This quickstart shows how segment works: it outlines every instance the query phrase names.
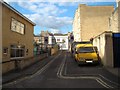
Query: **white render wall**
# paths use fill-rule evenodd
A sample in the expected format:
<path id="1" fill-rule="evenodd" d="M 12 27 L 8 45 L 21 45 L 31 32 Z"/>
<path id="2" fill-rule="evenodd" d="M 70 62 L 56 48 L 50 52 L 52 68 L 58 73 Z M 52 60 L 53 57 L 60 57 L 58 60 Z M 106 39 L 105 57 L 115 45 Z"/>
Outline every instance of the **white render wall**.
<path id="1" fill-rule="evenodd" d="M 48 39 L 48 43 L 49 45 L 56 44 L 54 40 L 55 40 L 55 37 L 53 36 L 49 36 Z"/>
<path id="2" fill-rule="evenodd" d="M 117 6 L 118 8 L 118 3 L 120 0 L 116 0 Z"/>
<path id="3" fill-rule="evenodd" d="M 79 7 L 76 11 L 73 22 L 73 29 L 74 41 L 79 42 L 77 41 L 81 41 L 81 26 L 80 22 L 81 24 L 80 17 L 80 9 Z"/>
<path id="4" fill-rule="evenodd" d="M 56 41 L 59 45 L 60 46 L 60 50 L 68 50 L 68 36 L 54 36 L 56 40 Z M 65 43 L 59 43 L 62 42 L 63 38 L 65 41 Z M 61 39 L 60 40 L 58 43 L 57 39 Z"/>
<path id="5" fill-rule="evenodd" d="M 52 38 L 54 37 L 50 36 L 48 38 L 48 44 L 52 44 Z"/>
<path id="6" fill-rule="evenodd" d="M 113 67 L 114 63 L 113 65 L 113 46 L 112 37 L 112 33 L 108 32 L 105 32 L 99 35 L 93 39 L 93 45 L 96 46 L 97 46 L 100 58 L 101 58 L 101 61 L 105 67 Z"/>

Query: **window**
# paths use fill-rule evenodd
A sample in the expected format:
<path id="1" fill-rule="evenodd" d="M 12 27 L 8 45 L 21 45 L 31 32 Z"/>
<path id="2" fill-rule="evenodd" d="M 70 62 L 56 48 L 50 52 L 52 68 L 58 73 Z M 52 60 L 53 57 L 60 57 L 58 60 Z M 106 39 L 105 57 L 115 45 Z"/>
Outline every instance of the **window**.
<path id="1" fill-rule="evenodd" d="M 39 42 L 41 42 L 41 39 L 39 39 Z"/>
<path id="2" fill-rule="evenodd" d="M 21 45 L 19 46 L 15 45 L 11 45 L 11 53 L 10 54 L 11 58 L 13 58 L 24 57 L 25 46 Z"/>
<path id="3" fill-rule="evenodd" d="M 48 43 L 48 37 L 43 38 L 45 39 L 44 43 Z"/>
<path id="4" fill-rule="evenodd" d="M 24 34 L 25 26 L 25 25 L 18 21 L 13 18 L 12 17 L 11 26 L 11 30 L 17 32 L 21 34 Z"/>
<path id="5" fill-rule="evenodd" d="M 58 43 L 60 40 L 61 39 L 57 39 Z"/>
<path id="6" fill-rule="evenodd" d="M 93 48 L 94 47 L 82 47 L 78 48 L 77 52 L 80 53 L 90 53 L 95 52 Z"/>
<path id="7" fill-rule="evenodd" d="M 3 54 L 7 54 L 8 52 L 8 48 L 4 48 L 3 50 Z"/>
<path id="8" fill-rule="evenodd" d="M 74 38 L 72 35 L 71 37 L 72 41 Z"/>
<path id="9" fill-rule="evenodd" d="M 48 41 L 48 37 L 45 37 L 45 41 L 47 42 Z"/>

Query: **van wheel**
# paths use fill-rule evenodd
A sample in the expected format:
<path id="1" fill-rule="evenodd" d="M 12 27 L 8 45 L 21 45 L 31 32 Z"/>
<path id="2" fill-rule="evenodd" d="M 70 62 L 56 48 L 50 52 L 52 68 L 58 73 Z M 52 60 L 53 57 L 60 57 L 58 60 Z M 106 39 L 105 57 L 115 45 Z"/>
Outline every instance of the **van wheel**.
<path id="1" fill-rule="evenodd" d="M 79 67 L 82 65 L 78 64 Z"/>
<path id="2" fill-rule="evenodd" d="M 100 67 L 104 65 L 102 63 L 99 59 L 98 64 Z"/>
<path id="3" fill-rule="evenodd" d="M 81 66 L 79 62 L 76 60 L 78 66 Z"/>
<path id="4" fill-rule="evenodd" d="M 103 65 L 100 61 L 99 66 L 101 66 L 102 68 Z"/>
<path id="5" fill-rule="evenodd" d="M 77 61 L 74 57 L 75 62 L 77 62 Z"/>

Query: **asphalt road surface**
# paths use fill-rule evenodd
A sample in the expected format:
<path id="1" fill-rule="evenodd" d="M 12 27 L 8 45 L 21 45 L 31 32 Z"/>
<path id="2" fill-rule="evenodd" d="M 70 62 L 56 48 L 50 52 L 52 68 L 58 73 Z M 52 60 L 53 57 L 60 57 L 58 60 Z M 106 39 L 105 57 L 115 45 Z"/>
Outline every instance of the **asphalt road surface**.
<path id="1" fill-rule="evenodd" d="M 116 88 L 117 90 L 118 86 L 118 78 L 112 74 L 110 73 L 105 69 L 104 70 L 104 66 L 96 65 L 86 65 L 78 66 L 76 62 L 74 60 L 69 52 L 65 51 L 60 51 L 59 53 L 46 64 L 34 74 L 30 76 L 28 76 L 18 79 L 15 81 L 8 83 L 4 85 L 3 84 L 3 89 L 6 88 Z"/>

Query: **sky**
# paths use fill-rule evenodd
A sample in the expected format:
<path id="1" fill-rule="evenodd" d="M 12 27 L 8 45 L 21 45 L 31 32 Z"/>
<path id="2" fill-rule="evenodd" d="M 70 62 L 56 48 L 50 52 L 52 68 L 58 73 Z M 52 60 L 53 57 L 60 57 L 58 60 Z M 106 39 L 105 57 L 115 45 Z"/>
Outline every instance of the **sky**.
<path id="1" fill-rule="evenodd" d="M 72 31 L 72 24 L 74 17 L 75 12 L 78 7 L 79 4 L 86 4 L 91 6 L 95 6 L 100 5 L 98 6 L 110 5 L 114 5 L 115 8 L 116 6 L 116 0 L 3 0 L 6 2 L 25 16 L 31 20 L 35 23 L 36 23 L 36 26 L 34 28 L 34 34 L 36 35 L 40 34 L 41 30 L 48 31 L 52 33 L 64 33 L 64 34 Z"/>

